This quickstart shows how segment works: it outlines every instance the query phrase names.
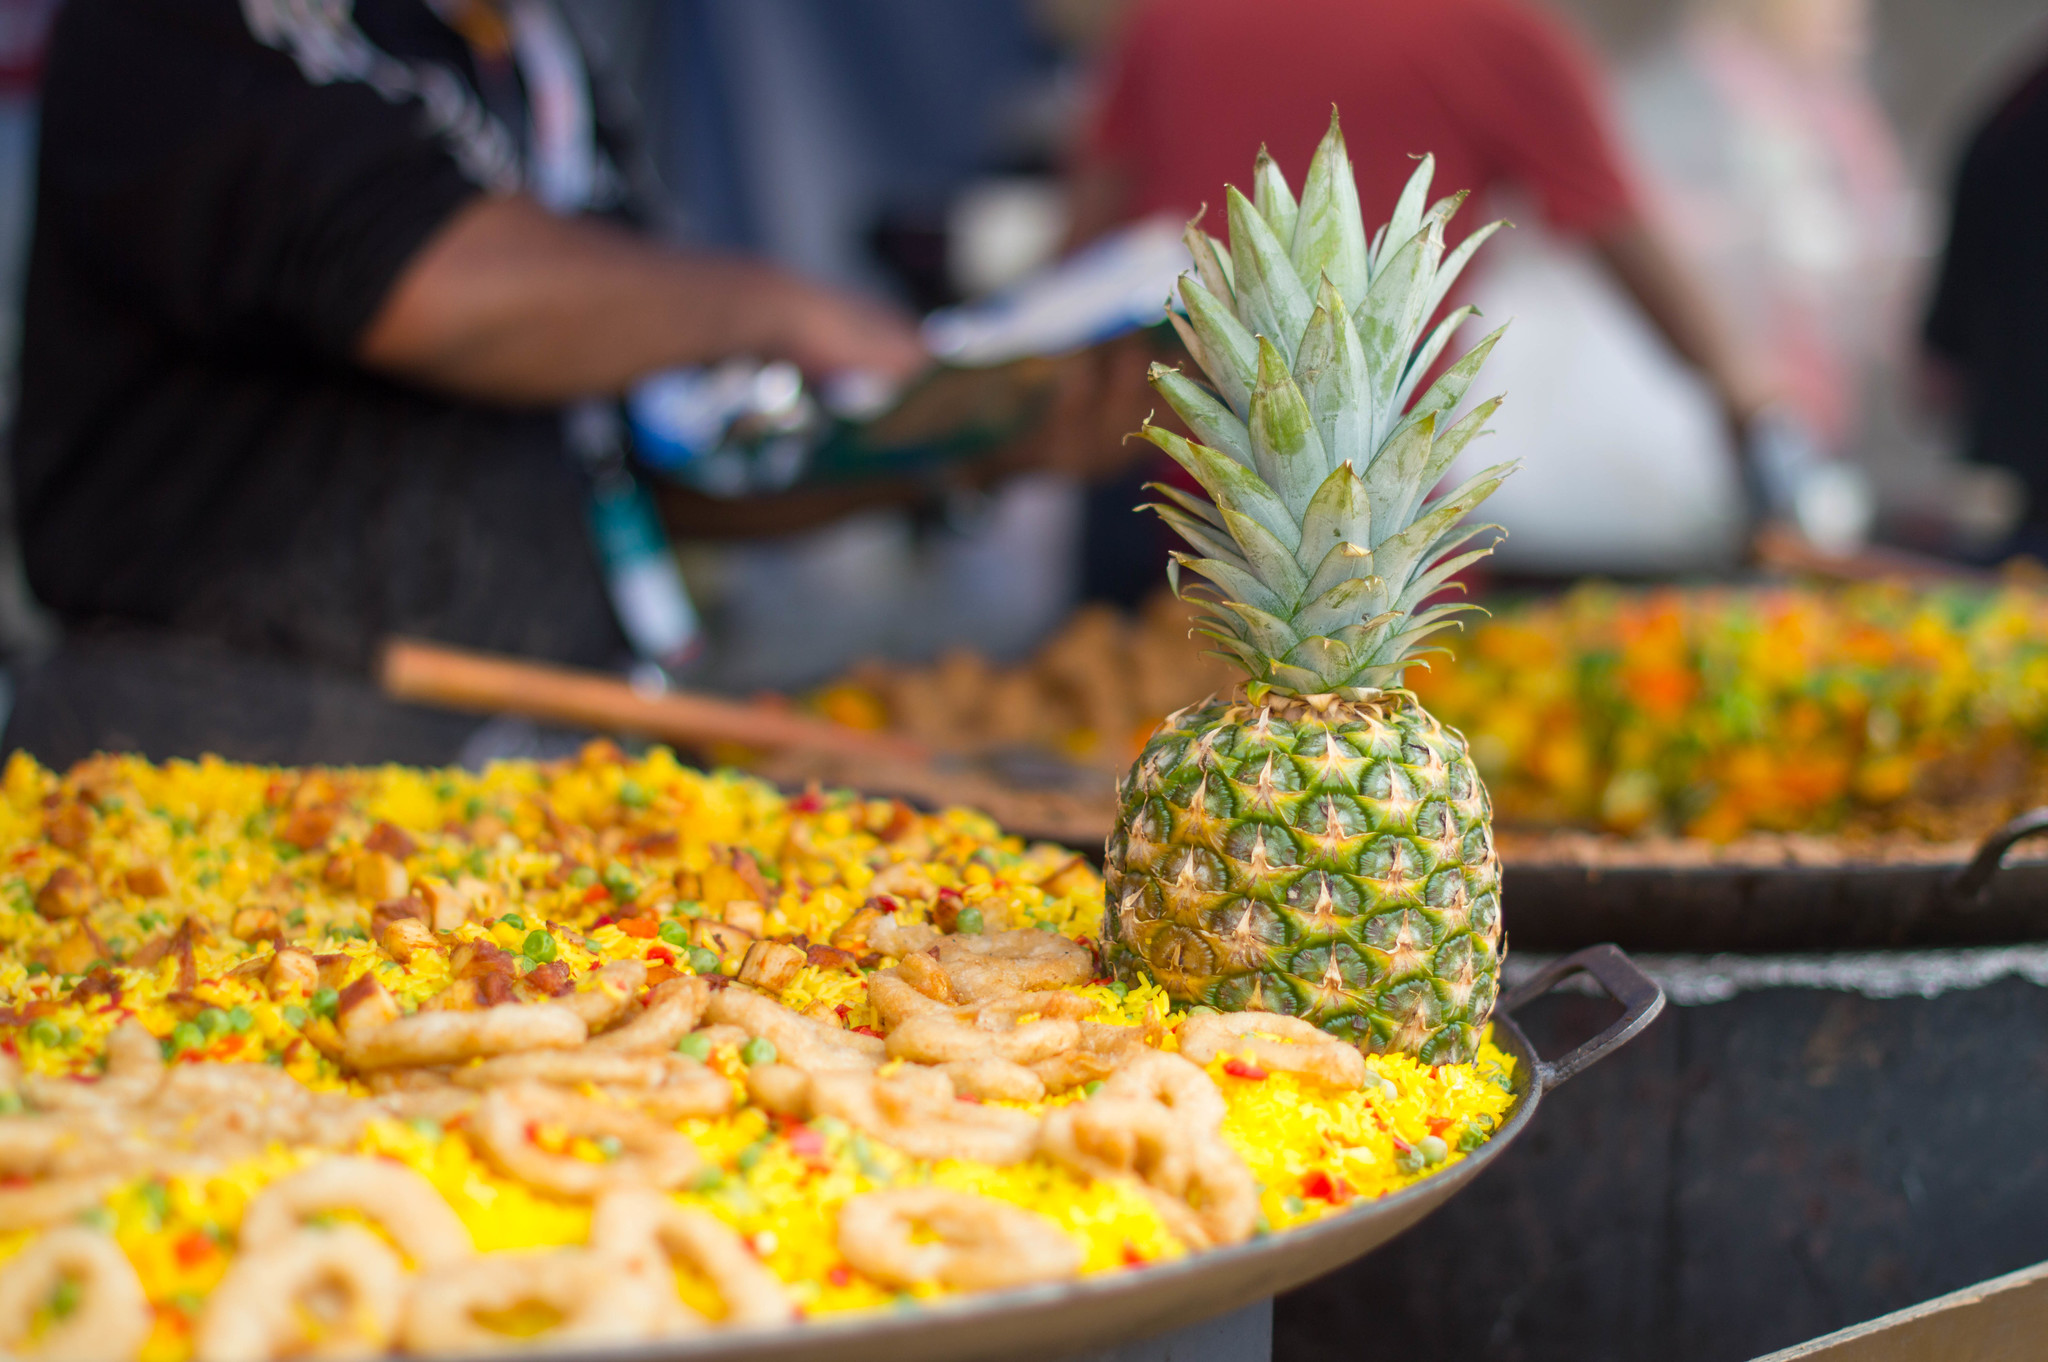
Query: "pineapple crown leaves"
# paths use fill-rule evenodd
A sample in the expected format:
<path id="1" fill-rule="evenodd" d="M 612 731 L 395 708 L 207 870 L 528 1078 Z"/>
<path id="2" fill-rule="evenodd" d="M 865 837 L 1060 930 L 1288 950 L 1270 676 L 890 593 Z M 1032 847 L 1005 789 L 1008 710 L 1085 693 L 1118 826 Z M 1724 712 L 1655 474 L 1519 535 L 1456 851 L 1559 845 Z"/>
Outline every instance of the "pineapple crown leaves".
<path id="1" fill-rule="evenodd" d="M 1437 498 L 1427 495 L 1500 404 L 1496 396 L 1451 419 L 1504 327 L 1486 336 L 1418 395 L 1416 390 L 1474 309 L 1461 306 L 1424 332 L 1467 261 L 1501 223 L 1486 224 L 1446 253 L 1444 229 L 1465 195 L 1428 201 L 1434 158 L 1422 157 L 1386 226 L 1368 244 L 1348 156 L 1334 110 L 1329 131 L 1314 155 L 1298 202 L 1263 148 L 1255 165 L 1252 198 L 1227 187 L 1228 247 L 1191 222 L 1184 236 L 1196 267 L 1179 280 L 1185 315 L 1168 315 L 1210 386 L 1163 365 L 1152 366 L 1151 384 L 1193 434 L 1190 440 L 1148 421 L 1139 433 L 1188 469 L 1208 498 L 1153 483 L 1164 502 L 1150 505 L 1193 550 L 1173 552 L 1167 573 L 1177 593 L 1208 607 L 1196 628 L 1246 670 L 1253 695 L 1335 693 L 1361 699 L 1396 686 L 1429 639 L 1475 605 L 1431 602 L 1461 569 L 1492 551 L 1496 538 L 1468 547 L 1492 525 L 1468 526 L 1466 518 L 1517 465 L 1498 463 Z M 1182 571 L 1199 576 L 1207 586 L 1181 589 Z"/>

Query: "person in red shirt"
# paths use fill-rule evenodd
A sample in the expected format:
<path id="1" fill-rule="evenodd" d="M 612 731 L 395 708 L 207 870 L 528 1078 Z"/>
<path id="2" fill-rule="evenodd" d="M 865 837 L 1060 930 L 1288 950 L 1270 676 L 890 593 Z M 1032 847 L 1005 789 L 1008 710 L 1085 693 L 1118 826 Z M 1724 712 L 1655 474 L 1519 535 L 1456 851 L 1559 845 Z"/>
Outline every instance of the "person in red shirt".
<path id="1" fill-rule="evenodd" d="M 1514 187 L 1533 200 L 1550 229 L 1588 243 L 1677 352 L 1703 373 L 1737 437 L 1772 393 L 1734 345 L 1705 295 L 1643 214 L 1607 122 L 1599 75 L 1589 54 L 1559 22 L 1524 0 L 1136 0 L 1106 62 L 1095 118 L 1084 137 L 1073 176 L 1074 241 L 1084 241 L 1115 225 L 1160 212 L 1191 216 L 1207 202 L 1220 215 L 1221 185 L 1243 182 L 1261 144 L 1298 180 L 1335 107 L 1341 112 L 1367 223 L 1386 221 L 1419 153 L 1434 153 L 1441 189 Z M 1482 218 L 1469 213 L 1453 221 L 1453 240 Z"/>

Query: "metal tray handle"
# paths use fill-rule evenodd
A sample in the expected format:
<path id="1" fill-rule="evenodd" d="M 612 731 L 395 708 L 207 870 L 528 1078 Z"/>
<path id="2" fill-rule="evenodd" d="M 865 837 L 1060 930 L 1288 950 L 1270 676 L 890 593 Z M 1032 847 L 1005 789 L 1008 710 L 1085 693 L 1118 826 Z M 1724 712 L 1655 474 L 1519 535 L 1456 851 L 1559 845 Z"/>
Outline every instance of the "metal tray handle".
<path id="1" fill-rule="evenodd" d="M 1556 1088 L 1629 1041 L 1659 1015 L 1667 1002 L 1663 990 L 1614 944 L 1603 944 L 1585 948 L 1555 961 L 1503 996 L 1499 1009 L 1506 1014 L 1547 993 L 1565 978 L 1581 973 L 1591 976 L 1606 994 L 1624 1007 L 1623 1015 L 1597 1035 L 1554 1062 L 1538 1060 L 1536 1079 L 1544 1093 Z"/>
<path id="2" fill-rule="evenodd" d="M 1948 886 L 1951 901 L 1966 908 L 1983 902 L 1992 881 L 2002 867 L 2004 855 L 2019 841 L 2048 831 L 2048 808 L 2037 808 L 2020 814 L 1987 836 L 1968 865 L 1955 876 Z"/>

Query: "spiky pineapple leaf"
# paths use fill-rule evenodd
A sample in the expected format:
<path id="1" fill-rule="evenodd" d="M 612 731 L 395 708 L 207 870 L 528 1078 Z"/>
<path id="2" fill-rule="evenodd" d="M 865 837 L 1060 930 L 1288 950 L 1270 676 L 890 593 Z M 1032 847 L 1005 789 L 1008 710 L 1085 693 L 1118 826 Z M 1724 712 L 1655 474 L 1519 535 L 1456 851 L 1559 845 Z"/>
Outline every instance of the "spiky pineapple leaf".
<path id="1" fill-rule="evenodd" d="M 1149 383 L 1190 429 L 1198 441 L 1222 452 L 1248 468 L 1253 466 L 1251 439 L 1244 422 L 1209 391 L 1186 377 L 1177 369 L 1154 363 L 1149 370 Z"/>
<path id="2" fill-rule="evenodd" d="M 1217 451 L 1189 441 L 1175 433 L 1148 422 L 1140 429 L 1140 435 L 1169 455 L 1190 473 L 1225 514 L 1233 510 L 1255 521 L 1279 542 L 1287 543 L 1290 553 L 1299 543 L 1299 530 L 1283 502 L 1255 474 Z"/>
<path id="3" fill-rule="evenodd" d="M 1200 223 L 1206 212 L 1206 206 L 1183 229 L 1182 239 L 1188 250 L 1201 280 L 1213 297 L 1234 306 L 1234 289 L 1230 277 L 1227 248 L 1201 228 Z"/>
<path id="4" fill-rule="evenodd" d="M 1255 160 L 1253 202 L 1259 214 L 1272 229 L 1278 240 L 1284 244 L 1293 240 L 1296 229 L 1298 205 L 1283 175 L 1263 144 Z"/>
<path id="5" fill-rule="evenodd" d="M 1278 493 L 1298 523 L 1306 513 L 1314 493 L 1323 480 L 1326 466 L 1321 438 L 1312 421 L 1307 402 L 1295 384 L 1288 363 L 1263 335 L 1259 338 L 1260 362 L 1258 379 L 1252 395 L 1249 425 L 1253 469 Z"/>
<path id="6" fill-rule="evenodd" d="M 1351 303 L 1366 296 L 1371 272 L 1355 178 L 1334 109 L 1329 130 L 1314 154 L 1304 184 L 1299 214 L 1292 235 L 1292 260 L 1298 277 L 1305 281 L 1328 280 L 1341 298 Z"/>
<path id="7" fill-rule="evenodd" d="M 1234 412 L 1242 414 L 1248 410 L 1249 395 L 1256 376 L 1257 352 L 1254 338 L 1234 314 L 1193 277 L 1183 275 L 1179 288 L 1189 324 L 1200 343 L 1201 354 L 1198 358 L 1206 375 Z"/>
<path id="8" fill-rule="evenodd" d="M 1363 346 L 1342 298 L 1327 275 L 1320 281 L 1316 307 L 1296 355 L 1295 376 L 1315 418 L 1328 463 L 1332 468 L 1345 463 L 1362 470 L 1370 460 L 1373 451 L 1369 375 Z"/>
<path id="9" fill-rule="evenodd" d="M 1236 273 L 1235 282 L 1238 318 L 1249 331 L 1266 337 L 1280 346 L 1290 363 L 1312 310 L 1308 294 L 1274 231 L 1245 196 L 1233 187 L 1225 188 Z"/>
<path id="10" fill-rule="evenodd" d="M 1363 548 L 1368 546 L 1372 519 L 1371 505 L 1364 480 L 1347 464 L 1341 464 L 1327 475 L 1311 499 L 1302 520 L 1302 535 L 1297 551 L 1297 561 L 1306 571 L 1321 565 L 1325 556 L 1342 543 L 1354 543 Z"/>
<path id="11" fill-rule="evenodd" d="M 1249 516 L 1238 514 L 1227 501 L 1219 501 L 1227 527 L 1253 571 L 1291 607 L 1299 601 L 1308 581 L 1295 560 L 1293 547 L 1285 544 L 1264 525 Z"/>
<path id="12" fill-rule="evenodd" d="M 1144 488 L 1165 497 L 1181 510 L 1199 519 L 1215 530 L 1222 531 L 1224 524 L 1220 513 L 1213 504 L 1199 497 L 1166 483 L 1147 483 Z M 1147 509 L 1142 506 L 1133 509 Z"/>

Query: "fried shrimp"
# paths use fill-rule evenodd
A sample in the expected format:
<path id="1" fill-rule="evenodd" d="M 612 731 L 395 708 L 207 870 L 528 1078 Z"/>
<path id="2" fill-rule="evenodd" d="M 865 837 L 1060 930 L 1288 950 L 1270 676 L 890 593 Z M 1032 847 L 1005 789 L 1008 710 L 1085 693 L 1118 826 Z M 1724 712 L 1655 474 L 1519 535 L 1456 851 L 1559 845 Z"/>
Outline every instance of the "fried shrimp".
<path id="1" fill-rule="evenodd" d="M 985 935 L 952 935 L 939 938 L 936 957 L 955 997 L 970 1004 L 1013 992 L 1050 990 L 1085 983 L 1091 976 L 1094 962 L 1088 950 L 1078 943 L 1049 930 L 1021 929 Z"/>
<path id="2" fill-rule="evenodd" d="M 685 1184 L 703 1165 L 697 1146 L 670 1127 L 641 1113 L 533 1084 L 520 1084 L 488 1092 L 474 1114 L 471 1127 L 487 1158 L 505 1174 L 568 1197 L 589 1197 L 617 1187 L 644 1186 L 666 1190 Z M 578 1137 L 610 1144 L 617 1152 L 603 1162 L 593 1162 L 569 1152 L 550 1152 L 535 1141 L 536 1134 L 555 1131 L 565 1142 Z"/>
<path id="3" fill-rule="evenodd" d="M 555 1003 L 573 1012 L 584 1022 L 589 1033 L 595 1034 L 624 1016 L 632 1007 L 635 999 L 646 986 L 647 968 L 643 961 L 629 959 L 607 962 L 590 977 L 591 987 L 559 997 Z"/>
<path id="4" fill-rule="evenodd" d="M 849 1263 L 868 1276 L 902 1289 L 932 1282 L 958 1290 L 997 1289 L 1072 1278 L 1083 1263 L 1080 1247 L 1050 1219 L 1015 1205 L 972 1193 L 930 1186 L 873 1191 L 850 1198 L 840 1210 L 836 1242 Z"/>
<path id="5" fill-rule="evenodd" d="M 11 1358 L 42 1356 L 65 1362 L 88 1358 L 96 1362 L 127 1362 L 137 1356 L 153 1327 L 153 1314 L 143 1288 L 130 1262 L 111 1238 L 79 1226 L 64 1226 L 48 1231 L 0 1268 L 0 1352 Z M 31 1332 L 38 1315 L 66 1282 L 79 1293 L 72 1310 L 32 1342 Z"/>
<path id="6" fill-rule="evenodd" d="M 330 1158 L 269 1185 L 250 1202 L 236 1236 L 242 1254 L 264 1253 L 292 1238 L 309 1218 L 337 1210 L 353 1210 L 380 1227 L 421 1270 L 435 1269 L 471 1255 L 475 1249 L 468 1229 L 423 1174 L 388 1160 L 346 1156 Z"/>
<path id="7" fill-rule="evenodd" d="M 811 1072 L 873 1070 L 888 1054 L 882 1039 L 832 1026 L 796 1012 L 744 986 L 732 985 L 713 993 L 704 1015 L 711 1022 L 739 1027 L 751 1036 L 772 1042 L 781 1060 Z"/>
<path id="8" fill-rule="evenodd" d="M 679 1206 L 663 1195 L 639 1189 L 624 1189 L 606 1194 L 594 1208 L 589 1239 L 592 1251 L 616 1260 L 627 1272 L 647 1278 L 651 1293 L 666 1304 L 654 1322 L 659 1333 L 692 1332 L 712 1323 L 675 1298 L 671 1267 L 678 1262 L 701 1273 L 717 1292 L 726 1310 L 717 1324 L 728 1328 L 788 1323 L 796 1307 L 778 1277 L 758 1261 L 731 1227 L 705 1211 Z"/>
<path id="9" fill-rule="evenodd" d="M 1217 1136 L 1190 1128 L 1187 1118 L 1152 1100 L 1100 1097 L 1053 1110 L 1045 1117 L 1040 1136 L 1040 1150 L 1055 1161 L 1097 1179 L 1131 1178 L 1153 1203 L 1170 1229 L 1193 1249 L 1244 1241 L 1251 1233 L 1257 1218 L 1257 1186 L 1247 1165 Z"/>
<path id="10" fill-rule="evenodd" d="M 710 997 L 709 983 L 701 977 L 692 975 L 667 979 L 653 988 L 645 1008 L 614 1029 L 593 1038 L 589 1043 L 592 1048 L 625 1053 L 662 1053 L 672 1050 L 676 1043 L 693 1029 L 701 1018 Z"/>
<path id="11" fill-rule="evenodd" d="M 480 1011 L 417 1012 L 379 1025 L 359 1029 L 346 1037 L 343 1059 L 347 1067 L 362 1070 L 460 1063 L 475 1058 L 538 1049 L 565 1048 L 583 1044 L 589 1028 L 579 1013 L 559 1003 L 505 1005 Z"/>
<path id="12" fill-rule="evenodd" d="M 1181 1025 L 1179 1050 L 1187 1059 L 1204 1066 L 1222 1054 L 1243 1054 L 1265 1069 L 1302 1074 L 1333 1088 L 1354 1089 L 1363 1086 L 1368 1070 L 1358 1049 L 1301 1019 L 1271 1012 L 1246 1012 L 1192 1015 Z"/>
<path id="13" fill-rule="evenodd" d="M 401 1325 L 401 1342 L 408 1353 L 473 1355 L 547 1345 L 572 1346 L 613 1344 L 645 1339 L 652 1334 L 663 1303 L 643 1276 L 620 1272 L 611 1258 L 577 1248 L 502 1252 L 477 1256 L 420 1277 L 412 1293 Z M 538 1334 L 514 1334 L 491 1327 L 489 1322 L 535 1307 L 554 1321 Z"/>
<path id="14" fill-rule="evenodd" d="M 326 1230 L 293 1229 L 257 1254 L 241 1253 L 207 1300 L 194 1342 L 195 1355 L 209 1362 L 266 1362 L 309 1352 L 326 1357 L 371 1356 L 388 1350 L 397 1332 L 406 1294 L 407 1276 L 396 1254 L 367 1231 L 346 1223 Z"/>
<path id="15" fill-rule="evenodd" d="M 1208 1134 L 1219 1130 L 1226 1113 L 1226 1102 L 1219 1088 L 1202 1067 L 1180 1056 L 1147 1048 L 1104 1079 L 1099 1098 L 1128 1098 L 1156 1102 Z"/>

